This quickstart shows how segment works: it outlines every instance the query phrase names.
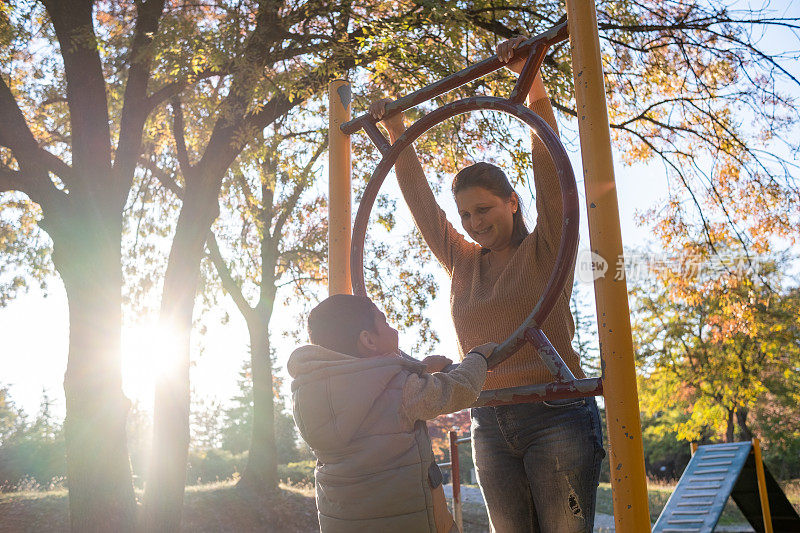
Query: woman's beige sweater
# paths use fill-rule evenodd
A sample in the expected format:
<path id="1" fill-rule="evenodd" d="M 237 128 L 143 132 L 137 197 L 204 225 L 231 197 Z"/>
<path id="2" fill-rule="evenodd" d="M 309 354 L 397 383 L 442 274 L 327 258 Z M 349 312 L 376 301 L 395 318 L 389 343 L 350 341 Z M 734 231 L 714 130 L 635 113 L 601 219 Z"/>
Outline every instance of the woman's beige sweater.
<path id="1" fill-rule="evenodd" d="M 417 227 L 433 253 L 451 277 L 451 312 L 462 354 L 475 346 L 488 342 L 501 343 L 519 326 L 535 306 L 553 269 L 561 233 L 562 209 L 559 185 L 553 162 L 542 142 L 534 135 L 532 149 L 537 217 L 535 229 L 524 240 L 494 283 L 487 279 L 488 257 L 477 244 L 467 241 L 450 223 L 436 201 L 419 162 L 412 148 L 405 150 L 400 156 L 395 166 L 401 190 L 414 218 Z M 489 373 L 483 389 L 497 389 L 553 381 L 552 377 L 531 345 L 527 343 L 523 348 Z M 585 377 L 571 343 L 574 333 L 574 325 L 569 305 L 572 286 L 571 274 L 557 302 L 543 325 L 543 331 L 577 378 Z M 544 118 L 557 131 L 553 110 L 547 98 L 532 103 L 531 109 Z"/>

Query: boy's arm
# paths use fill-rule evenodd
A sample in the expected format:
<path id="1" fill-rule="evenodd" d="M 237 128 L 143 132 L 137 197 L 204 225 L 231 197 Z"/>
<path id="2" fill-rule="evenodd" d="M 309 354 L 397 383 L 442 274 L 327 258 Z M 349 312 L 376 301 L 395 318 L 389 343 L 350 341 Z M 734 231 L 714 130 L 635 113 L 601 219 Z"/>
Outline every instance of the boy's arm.
<path id="1" fill-rule="evenodd" d="M 430 420 L 442 414 L 459 411 L 473 404 L 478 397 L 486 377 L 487 365 L 485 357 L 479 353 L 470 352 L 454 371 L 447 373 L 438 372 L 431 374 L 425 373 L 421 375 L 414 374 L 409 377 L 403 388 L 403 402 L 401 407 L 403 414 L 413 421 L 418 420 Z"/>

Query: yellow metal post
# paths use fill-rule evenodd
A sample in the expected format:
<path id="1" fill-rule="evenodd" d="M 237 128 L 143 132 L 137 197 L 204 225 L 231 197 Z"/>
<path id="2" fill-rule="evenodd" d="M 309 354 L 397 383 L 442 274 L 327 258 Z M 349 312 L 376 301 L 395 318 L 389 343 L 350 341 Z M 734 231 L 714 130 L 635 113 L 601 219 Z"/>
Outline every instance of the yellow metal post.
<path id="1" fill-rule="evenodd" d="M 604 394 L 609 438 L 612 493 L 616 530 L 621 533 L 651 531 L 639 412 L 638 396 L 625 277 L 616 280 L 615 269 L 623 252 L 600 49 L 595 4 L 588 0 L 566 0 L 582 160 L 587 201 L 591 250 L 610 264 L 609 274 L 595 279 L 595 291 L 604 385 Z"/>
<path id="2" fill-rule="evenodd" d="M 690 446 L 691 455 L 694 455 L 698 448 L 698 443 L 696 442 L 692 442 L 691 441 Z"/>
<path id="3" fill-rule="evenodd" d="M 329 85 L 329 226 L 328 249 L 329 295 L 340 294 L 351 294 L 350 268 L 351 214 L 352 205 L 351 192 L 351 149 L 350 136 L 345 134 L 340 130 L 340 126 L 351 119 L 351 87 L 347 80 L 334 80 Z"/>
<path id="4" fill-rule="evenodd" d="M 760 440 L 753 437 L 752 442 L 757 478 L 757 482 L 764 526 L 765 533 L 773 533 L 773 529 L 766 485 L 765 476 L 760 447 Z"/>

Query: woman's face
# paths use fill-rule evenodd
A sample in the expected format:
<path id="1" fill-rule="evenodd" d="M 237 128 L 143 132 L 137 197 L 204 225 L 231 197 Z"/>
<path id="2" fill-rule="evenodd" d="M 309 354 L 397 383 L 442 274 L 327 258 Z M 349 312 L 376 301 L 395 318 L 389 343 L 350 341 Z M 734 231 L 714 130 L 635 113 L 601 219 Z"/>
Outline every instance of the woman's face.
<path id="1" fill-rule="evenodd" d="M 455 200 L 463 227 L 467 234 L 480 245 L 491 250 L 500 250 L 510 245 L 513 232 L 513 216 L 518 208 L 518 202 L 515 194 L 506 200 L 486 188 L 478 186 L 473 186 L 461 190 L 455 194 Z"/>

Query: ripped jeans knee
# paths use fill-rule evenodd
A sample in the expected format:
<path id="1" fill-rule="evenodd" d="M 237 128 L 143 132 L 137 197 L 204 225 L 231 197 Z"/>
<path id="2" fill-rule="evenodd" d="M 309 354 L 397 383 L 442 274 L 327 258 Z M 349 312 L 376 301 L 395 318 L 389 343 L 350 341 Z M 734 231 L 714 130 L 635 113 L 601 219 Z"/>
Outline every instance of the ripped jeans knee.
<path id="1" fill-rule="evenodd" d="M 494 531 L 591 532 L 594 524 L 595 500 L 601 462 L 604 456 L 599 416 L 594 398 L 535 404 L 507 406 L 488 411 L 473 409 L 473 442 L 476 467 Z"/>

